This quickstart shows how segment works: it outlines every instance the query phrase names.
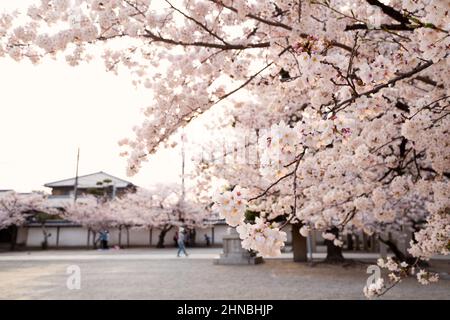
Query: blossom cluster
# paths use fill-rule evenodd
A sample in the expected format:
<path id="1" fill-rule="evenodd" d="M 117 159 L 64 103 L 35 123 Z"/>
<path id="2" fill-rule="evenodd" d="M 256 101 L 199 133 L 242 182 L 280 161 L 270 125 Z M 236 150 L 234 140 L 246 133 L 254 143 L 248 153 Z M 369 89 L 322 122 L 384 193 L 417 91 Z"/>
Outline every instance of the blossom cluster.
<path id="1" fill-rule="evenodd" d="M 219 212 L 220 217 L 225 219 L 227 223 L 231 226 L 236 227 L 244 221 L 245 217 L 245 213 L 247 202 L 246 198 L 247 192 L 243 189 L 238 186 L 231 191 L 226 191 L 217 195 L 215 199 L 215 208 L 217 208 Z"/>
<path id="2" fill-rule="evenodd" d="M 368 298 L 372 298 L 377 296 L 381 294 L 383 291 L 385 287 L 384 279 L 382 278 L 380 278 L 375 281 L 375 282 L 370 284 L 370 285 L 364 287 L 363 291 L 365 296 Z"/>
<path id="3" fill-rule="evenodd" d="M 22 225 L 33 212 L 38 212 L 46 210 L 45 199 L 45 195 L 37 193 L 26 194 L 22 194 L 12 191 L 0 192 L 0 230 L 13 225 L 18 226 Z"/>
<path id="4" fill-rule="evenodd" d="M 246 223 L 241 224 L 236 228 L 242 240 L 242 245 L 244 249 L 253 250 L 257 252 L 259 256 L 268 257 L 279 256 L 281 253 L 281 249 L 287 239 L 287 234 L 274 225 L 267 222 L 260 218 L 256 218 L 254 224 Z"/>

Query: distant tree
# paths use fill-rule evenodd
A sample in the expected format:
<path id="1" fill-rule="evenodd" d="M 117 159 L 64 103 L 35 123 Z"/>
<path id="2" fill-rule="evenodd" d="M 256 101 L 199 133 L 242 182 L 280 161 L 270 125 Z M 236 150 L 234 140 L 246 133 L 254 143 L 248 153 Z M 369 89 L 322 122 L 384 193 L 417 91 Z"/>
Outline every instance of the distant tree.
<path id="1" fill-rule="evenodd" d="M 0 193 L 0 230 L 10 227 L 12 228 L 11 243 L 11 249 L 14 250 L 16 242 L 17 232 L 17 228 L 23 225 L 27 220 L 31 216 L 36 212 L 40 212 L 45 210 L 44 195 L 39 193 L 21 194 L 13 191 Z"/>

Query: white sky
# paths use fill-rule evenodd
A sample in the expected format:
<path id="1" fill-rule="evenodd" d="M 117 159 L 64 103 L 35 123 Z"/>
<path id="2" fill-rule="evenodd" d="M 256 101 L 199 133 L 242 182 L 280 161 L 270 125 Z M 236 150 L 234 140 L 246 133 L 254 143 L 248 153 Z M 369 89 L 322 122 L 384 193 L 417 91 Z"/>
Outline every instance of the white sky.
<path id="1" fill-rule="evenodd" d="M 64 62 L 47 59 L 34 67 L 27 59 L 18 63 L 9 58 L 0 58 L 0 189 L 13 189 L 20 192 L 28 192 L 34 190 L 45 190 L 45 183 L 72 177 L 75 175 L 77 147 L 81 148 L 79 175 L 102 171 L 130 181 L 144 188 L 159 182 L 180 182 L 181 164 L 180 149 L 162 150 L 151 157 L 150 161 L 143 164 L 141 171 L 133 177 L 126 177 L 126 158 L 118 156 L 122 150 L 118 145 L 119 140 L 126 137 L 133 137 L 132 127 L 141 124 L 144 117 L 140 112 L 141 108 L 151 104 L 151 92 L 145 88 L 138 89 L 133 86 L 127 73 L 117 76 L 106 71 L 102 61 L 98 60 L 72 68 Z M 38 0 L 0 1 L 0 12 L 17 9 L 21 11 Z M 190 141 L 204 137 L 204 129 L 195 125 L 189 132 Z M 189 161 L 192 156 L 187 150 L 186 160 Z"/>
<path id="2" fill-rule="evenodd" d="M 76 155 L 77 147 L 81 148 L 79 172 L 83 174 L 102 171 L 124 178 L 138 185 L 145 187 L 157 182 L 172 181 L 179 181 L 180 163 L 179 152 L 175 150 L 158 152 L 135 177 L 126 177 L 126 159 L 119 156 L 120 148 L 117 143 L 121 138 L 133 136 L 132 127 L 141 123 L 143 117 L 139 110 L 150 103 L 148 90 L 136 89 L 126 75 L 118 76 L 106 72 L 102 62 L 86 64 L 73 68 L 62 62 L 48 61 L 37 66 L 25 61 L 18 63 L 8 58 L 0 60 L 0 90 L 1 94 L 0 113 L 0 189 L 12 189 L 23 192 L 42 189 L 44 183 L 71 177 L 75 174 Z"/>

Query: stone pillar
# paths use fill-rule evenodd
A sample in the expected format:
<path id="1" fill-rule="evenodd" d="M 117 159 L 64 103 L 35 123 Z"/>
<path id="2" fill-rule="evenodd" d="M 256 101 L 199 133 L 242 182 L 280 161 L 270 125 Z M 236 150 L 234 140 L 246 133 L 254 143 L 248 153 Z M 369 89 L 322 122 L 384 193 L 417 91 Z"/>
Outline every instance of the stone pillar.
<path id="1" fill-rule="evenodd" d="M 214 259 L 214 264 L 225 265 L 241 265 L 258 264 L 263 262 L 262 257 L 258 257 L 250 254 L 250 252 L 242 248 L 241 241 L 238 233 L 235 228 L 229 227 L 227 234 L 223 238 L 223 252 L 219 258 Z"/>
<path id="2" fill-rule="evenodd" d="M 293 254 L 293 258 L 294 262 L 307 262 L 307 252 L 308 254 L 307 245 L 307 238 L 303 237 L 299 232 L 300 226 L 299 224 L 293 224 L 292 227 L 292 240 Z"/>

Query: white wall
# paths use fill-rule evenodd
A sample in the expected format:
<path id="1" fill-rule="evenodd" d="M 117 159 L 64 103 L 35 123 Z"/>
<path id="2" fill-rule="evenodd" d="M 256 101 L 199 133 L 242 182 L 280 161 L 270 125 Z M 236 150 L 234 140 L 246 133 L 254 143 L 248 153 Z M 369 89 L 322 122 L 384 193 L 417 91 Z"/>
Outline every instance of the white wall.
<path id="1" fill-rule="evenodd" d="M 150 244 L 150 231 L 147 229 L 133 229 L 135 230 L 130 230 L 130 244 L 142 246 L 149 246 Z"/>
<path id="2" fill-rule="evenodd" d="M 27 237 L 26 246 L 33 247 L 40 247 L 44 239 L 44 236 L 41 228 L 39 227 L 34 227 L 32 228 L 28 228 L 28 232 Z M 51 234 L 51 235 L 48 239 L 48 244 L 51 248 L 52 247 L 56 246 L 56 240 L 57 228 L 55 227 L 46 227 L 47 232 Z"/>
<path id="3" fill-rule="evenodd" d="M 59 242 L 58 247 L 86 247 L 88 239 L 88 230 L 83 227 L 59 227 Z M 228 225 L 219 224 L 203 229 L 197 229 L 196 236 L 196 244 L 201 246 L 206 244 L 203 234 L 208 234 L 212 243 L 212 228 L 214 228 L 214 245 L 221 245 L 223 240 L 223 236 L 227 234 Z M 20 228 L 19 237 L 20 241 L 30 247 L 40 247 L 43 240 L 43 236 L 41 228 L 37 227 Z M 133 229 L 129 228 L 129 242 L 130 246 L 150 246 L 150 231 L 147 229 Z M 119 245 L 119 229 L 109 229 L 110 235 L 109 246 Z M 56 247 L 57 231 L 57 227 L 47 227 L 47 231 L 52 234 L 48 241 L 49 247 Z M 173 238 L 176 231 L 175 226 L 166 235 L 164 245 L 169 247 L 175 244 Z M 151 232 L 151 245 L 154 246 L 157 244 L 159 235 L 161 230 L 153 228 Z M 127 246 L 127 232 L 125 228 L 122 228 L 121 237 L 121 247 Z M 289 245 L 292 238 L 289 225 L 286 230 Z M 93 233 L 90 231 L 89 239 L 89 243 L 92 247 L 93 237 Z M 96 237 L 99 237 L 97 232 Z"/>
<path id="4" fill-rule="evenodd" d="M 86 247 L 88 240 L 88 229 L 83 227 L 65 227 L 59 227 L 59 236 L 58 247 Z M 151 232 L 147 229 L 135 229 L 129 228 L 129 242 L 130 246 L 148 246 L 157 244 L 159 235 L 161 231 L 159 229 L 153 228 Z M 40 227 L 24 227 L 19 230 L 18 243 L 22 243 L 29 247 L 40 247 L 44 237 Z M 206 245 L 204 237 L 205 232 L 212 239 L 212 227 L 204 229 L 197 229 L 196 242 L 199 245 Z M 218 225 L 214 227 L 215 233 L 215 240 L 214 244 L 221 244 L 223 235 L 226 234 L 227 226 L 223 225 Z M 110 235 L 109 246 L 119 245 L 119 235 L 120 233 L 118 228 L 109 229 Z M 56 247 L 57 235 L 57 227 L 46 227 L 47 231 L 52 234 L 48 239 L 49 247 Z M 177 229 L 174 227 L 166 233 L 164 245 L 169 247 L 175 244 L 173 238 Z M 121 236 L 121 247 L 127 246 L 127 230 L 122 227 Z M 89 243 L 92 247 L 94 233 L 89 232 Z M 98 233 L 94 236 L 98 237 Z"/>
<path id="5" fill-rule="evenodd" d="M 59 233 L 59 246 L 65 247 L 84 246 L 87 244 L 87 229 L 79 227 L 61 227 Z M 56 231 L 55 233 L 55 240 L 56 238 Z"/>
<path id="6" fill-rule="evenodd" d="M 19 227 L 18 230 L 16 242 L 17 245 L 26 245 L 27 241 L 28 233 L 28 228 Z"/>

